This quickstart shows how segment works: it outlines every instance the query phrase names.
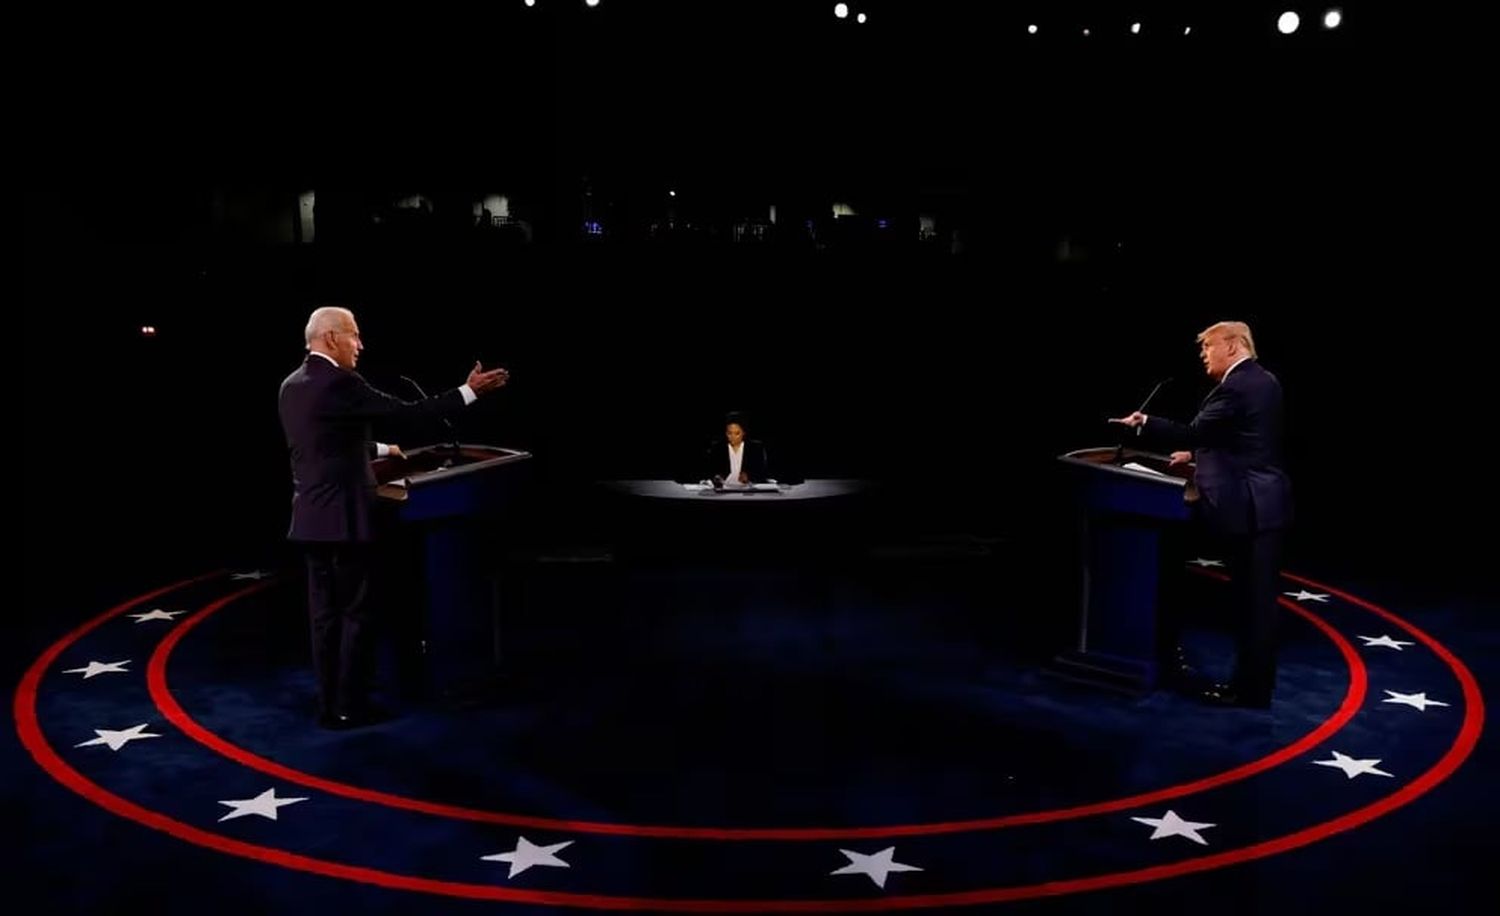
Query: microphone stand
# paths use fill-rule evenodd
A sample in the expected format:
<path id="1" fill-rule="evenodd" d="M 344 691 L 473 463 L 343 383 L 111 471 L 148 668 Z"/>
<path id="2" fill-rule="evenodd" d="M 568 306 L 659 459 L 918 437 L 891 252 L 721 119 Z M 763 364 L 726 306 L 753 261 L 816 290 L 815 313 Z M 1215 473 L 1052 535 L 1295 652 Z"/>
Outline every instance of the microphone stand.
<path id="1" fill-rule="evenodd" d="M 1143 413 L 1149 404 L 1164 385 L 1174 380 L 1170 376 L 1158 382 L 1138 408 L 1136 412 Z M 1119 465 L 1123 461 L 1125 446 L 1122 434 L 1122 440 L 1117 447 L 1114 463 Z M 1143 435 L 1144 423 L 1134 429 L 1137 436 Z"/>
<path id="2" fill-rule="evenodd" d="M 450 467 L 460 455 L 460 448 L 454 426 L 446 416 L 439 416 L 438 418 L 450 434 L 451 442 L 445 443 L 442 447 L 450 452 L 450 457 L 444 460 L 443 467 Z M 399 377 L 411 386 L 423 400 L 429 399 L 426 393 L 416 381 L 408 376 L 403 375 Z"/>

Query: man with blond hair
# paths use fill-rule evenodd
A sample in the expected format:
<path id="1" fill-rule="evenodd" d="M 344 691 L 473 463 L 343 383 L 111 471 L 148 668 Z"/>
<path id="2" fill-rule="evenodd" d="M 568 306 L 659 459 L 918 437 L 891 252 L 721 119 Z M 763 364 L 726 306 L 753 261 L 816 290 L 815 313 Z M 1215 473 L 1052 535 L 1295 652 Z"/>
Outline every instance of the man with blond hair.
<path id="1" fill-rule="evenodd" d="M 329 729 L 349 728 L 384 717 L 368 702 L 366 682 L 371 665 L 369 585 L 369 546 L 374 534 L 375 479 L 369 459 L 383 455 L 401 455 L 399 447 L 372 442 L 369 423 L 378 419 L 441 415 L 458 411 L 482 394 L 505 385 L 509 375 L 503 367 L 485 371 L 477 361 L 464 384 L 434 397 L 409 402 L 377 390 L 354 370 L 364 346 L 352 311 L 330 306 L 313 310 L 305 328 L 306 360 L 281 383 L 278 408 L 290 454 L 293 494 L 289 539 L 302 545 L 306 556 L 313 657 L 319 692 L 318 722 Z"/>
<path id="2" fill-rule="evenodd" d="M 1278 379 L 1259 364 L 1251 329 L 1245 322 L 1221 321 L 1203 330 L 1197 338 L 1206 373 L 1217 382 L 1190 423 L 1184 424 L 1138 412 L 1112 421 L 1141 430 L 1158 440 L 1186 450 L 1172 452 L 1172 465 L 1194 463 L 1195 518 L 1225 547 L 1232 577 L 1238 635 L 1235 672 L 1229 684 L 1214 684 L 1202 692 L 1202 698 L 1219 704 L 1269 707 L 1275 679 L 1275 636 L 1277 588 L 1284 534 L 1292 519 L 1292 498 L 1282 456 L 1283 394 Z M 1175 608 L 1168 608 L 1162 627 L 1174 648 L 1180 627 Z M 1177 662 L 1185 665 L 1179 648 Z"/>

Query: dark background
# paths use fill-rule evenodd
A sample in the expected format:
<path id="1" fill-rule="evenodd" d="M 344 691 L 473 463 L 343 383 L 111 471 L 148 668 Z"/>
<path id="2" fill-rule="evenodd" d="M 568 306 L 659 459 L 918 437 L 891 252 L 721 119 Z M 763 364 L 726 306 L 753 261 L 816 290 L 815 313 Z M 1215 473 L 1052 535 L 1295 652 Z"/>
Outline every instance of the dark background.
<path id="1" fill-rule="evenodd" d="M 1397 19 L 1382 5 L 1344 3 L 1345 26 L 1328 32 L 1310 7 L 1296 35 L 1276 34 L 1274 5 L 854 3 L 871 21 L 835 20 L 828 4 L 545 3 L 528 10 L 518 1 L 470 11 L 368 11 L 329 20 L 259 8 L 212 24 L 134 11 L 29 27 L 30 77 L 22 105 L 24 424 L 16 444 L 29 580 L 43 585 L 87 557 L 96 568 L 186 567 L 275 549 L 286 525 L 289 478 L 273 400 L 278 382 L 300 361 L 306 312 L 324 302 L 355 308 L 368 348 L 360 367 L 374 383 L 401 393 L 403 373 L 436 390 L 459 383 L 476 358 L 511 368 L 512 385 L 462 416 L 461 437 L 535 451 L 537 504 L 571 508 L 531 520 L 550 537 L 588 539 L 590 519 L 574 497 L 596 478 L 679 475 L 730 409 L 747 410 L 783 476 L 868 476 L 905 486 L 908 531 L 1002 536 L 1042 555 L 1065 533 L 1054 456 L 1118 439 L 1103 418 L 1131 411 L 1162 377 L 1174 377 L 1152 409 L 1186 419 L 1206 390 L 1193 335 L 1217 319 L 1245 319 L 1288 395 L 1288 460 L 1301 512 L 1289 567 L 1394 569 L 1474 578 L 1491 544 L 1484 391 L 1495 341 L 1491 292 L 1473 276 L 1491 224 L 1465 57 L 1436 18 Z M 508 196 L 512 223 L 476 230 L 471 207 L 491 193 Z M 439 429 L 382 432 L 406 446 L 438 438 Z M 315 196 L 314 238 L 305 237 L 296 206 Z M 418 194 L 431 210 L 400 210 Z"/>

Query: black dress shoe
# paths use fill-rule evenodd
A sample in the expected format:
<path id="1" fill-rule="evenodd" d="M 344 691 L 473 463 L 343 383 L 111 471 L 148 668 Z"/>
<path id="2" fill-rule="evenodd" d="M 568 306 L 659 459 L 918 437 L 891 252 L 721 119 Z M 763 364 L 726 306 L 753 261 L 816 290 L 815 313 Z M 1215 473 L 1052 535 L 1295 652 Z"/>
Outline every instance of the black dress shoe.
<path id="1" fill-rule="evenodd" d="M 354 726 L 348 716 L 324 712 L 318 715 L 316 720 L 319 727 L 329 730 L 344 730 Z"/>
<path id="2" fill-rule="evenodd" d="M 384 708 L 371 704 L 367 704 L 345 713 L 320 713 L 317 720 L 319 726 L 326 729 L 338 731 L 378 724 L 394 718 L 394 714 Z"/>
<path id="3" fill-rule="evenodd" d="M 358 727 L 376 724 L 391 720 L 395 716 L 392 712 L 378 705 L 367 703 L 353 708 L 339 717 L 350 723 L 345 727 Z"/>
<path id="4" fill-rule="evenodd" d="M 1268 709 L 1271 705 L 1269 692 L 1246 692 L 1232 685 L 1222 684 L 1214 684 L 1199 692 L 1198 697 L 1206 703 L 1219 706 Z"/>
<path id="5" fill-rule="evenodd" d="M 1181 646 L 1177 646 L 1169 654 L 1162 666 L 1162 680 L 1166 686 L 1180 690 L 1195 692 L 1205 686 L 1206 680 L 1188 661 L 1185 651 Z"/>

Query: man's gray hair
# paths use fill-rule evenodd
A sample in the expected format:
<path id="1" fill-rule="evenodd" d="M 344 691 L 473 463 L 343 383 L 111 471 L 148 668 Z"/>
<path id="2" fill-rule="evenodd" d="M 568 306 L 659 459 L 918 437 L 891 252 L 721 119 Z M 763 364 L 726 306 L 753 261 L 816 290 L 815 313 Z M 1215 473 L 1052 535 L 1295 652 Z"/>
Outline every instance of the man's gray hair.
<path id="1" fill-rule="evenodd" d="M 305 343 L 309 348 L 316 339 L 326 332 L 341 330 L 348 321 L 353 321 L 353 315 L 351 311 L 345 308 L 333 306 L 326 306 L 315 309 L 311 314 L 305 328 Z"/>

